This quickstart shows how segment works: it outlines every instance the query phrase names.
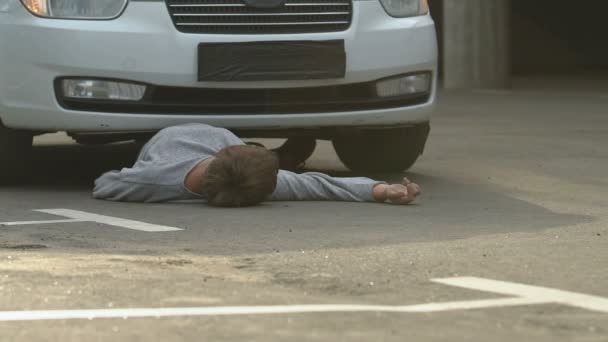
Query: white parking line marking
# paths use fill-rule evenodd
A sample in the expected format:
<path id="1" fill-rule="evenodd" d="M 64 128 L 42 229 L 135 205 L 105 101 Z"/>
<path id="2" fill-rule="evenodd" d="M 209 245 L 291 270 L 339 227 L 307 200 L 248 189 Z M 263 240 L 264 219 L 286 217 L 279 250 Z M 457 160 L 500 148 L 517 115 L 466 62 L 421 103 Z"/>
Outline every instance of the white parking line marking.
<path id="1" fill-rule="evenodd" d="M 471 277 L 461 277 L 459 278 L 433 279 L 432 281 L 447 285 L 483 291 L 515 296 L 532 300 L 536 300 L 576 307 L 593 311 L 608 313 L 608 298 L 560 290 L 544 287 L 525 285 L 516 283 Z"/>
<path id="2" fill-rule="evenodd" d="M 167 226 L 157 225 L 143 222 L 96 214 L 87 212 L 68 209 L 40 209 L 35 211 L 60 216 L 66 217 L 69 219 L 55 220 L 29 221 L 0 223 L 0 226 L 9 226 L 58 223 L 85 222 L 94 222 L 129 229 L 148 232 L 157 232 L 182 231 L 183 229 Z"/>
<path id="3" fill-rule="evenodd" d="M 167 308 L 100 309 L 94 310 L 59 310 L 37 311 L 14 311 L 0 312 L 0 321 L 58 320 L 69 319 L 125 318 L 141 318 L 150 317 L 154 318 L 184 316 L 214 316 L 247 315 L 299 314 L 314 313 L 363 313 L 367 312 L 392 313 L 420 313 L 485 308 L 497 306 L 507 306 L 539 304 L 531 300 L 518 298 L 509 298 L 505 299 L 458 302 L 434 303 L 418 305 L 404 306 L 349 305 L 315 305 L 239 306 L 215 307 Z"/>
<path id="4" fill-rule="evenodd" d="M 85 220 L 77 219 L 64 219 L 62 220 L 58 220 L 36 221 L 28 221 L 6 222 L 2 222 L 1 221 L 0 226 L 8 226 L 27 225 L 45 224 L 66 223 L 81 222 L 85 222 Z"/>
<path id="5" fill-rule="evenodd" d="M 185 316 L 213 316 L 246 315 L 298 314 L 315 313 L 363 313 L 367 312 L 388 313 L 423 313 L 490 308 L 558 303 L 595 311 L 608 312 L 607 299 L 599 297 L 541 287 L 470 277 L 458 278 L 435 279 L 431 281 L 448 285 L 489 292 L 518 296 L 516 297 L 480 300 L 462 301 L 400 306 L 372 305 L 346 305 L 342 304 L 332 305 L 297 305 L 251 306 L 202 307 L 176 308 L 133 308 L 111 309 L 76 310 L 9 311 L 0 312 L 0 321 L 24 321 L 111 318 L 141 318 L 150 317 L 155 318 Z"/>

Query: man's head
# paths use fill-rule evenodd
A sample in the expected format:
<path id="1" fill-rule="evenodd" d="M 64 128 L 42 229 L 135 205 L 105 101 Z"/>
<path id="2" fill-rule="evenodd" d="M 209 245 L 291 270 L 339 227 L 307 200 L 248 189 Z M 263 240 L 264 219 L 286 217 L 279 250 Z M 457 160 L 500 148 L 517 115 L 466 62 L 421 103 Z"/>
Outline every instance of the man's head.
<path id="1" fill-rule="evenodd" d="M 274 153 L 262 147 L 245 145 L 229 146 L 220 151 L 208 166 L 202 177 L 202 191 L 207 196 L 209 205 L 224 207 L 240 207 L 257 205 L 267 199 L 276 188 L 279 165 L 278 159 Z"/>

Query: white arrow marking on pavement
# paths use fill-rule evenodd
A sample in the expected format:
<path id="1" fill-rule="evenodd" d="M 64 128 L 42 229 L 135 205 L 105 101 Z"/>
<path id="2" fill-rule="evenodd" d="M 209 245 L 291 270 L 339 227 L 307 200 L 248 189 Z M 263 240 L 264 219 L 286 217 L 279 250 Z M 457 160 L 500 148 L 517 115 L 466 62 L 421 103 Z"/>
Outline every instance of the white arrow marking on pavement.
<path id="1" fill-rule="evenodd" d="M 257 315 L 284 314 L 374 312 L 391 313 L 422 313 L 502 307 L 557 303 L 574 306 L 590 310 L 608 313 L 608 299 L 600 297 L 546 288 L 472 277 L 458 278 L 434 279 L 432 281 L 448 285 L 496 293 L 517 295 L 517 297 L 482 300 L 435 303 L 401 306 L 365 305 L 297 305 L 251 306 L 201 307 L 179 308 L 146 308 L 73 310 L 15 311 L 0 312 L 0 321 L 62 320 L 67 319 L 124 318 L 195 316 Z"/>
<path id="2" fill-rule="evenodd" d="M 471 277 L 462 277 L 458 278 L 434 279 L 432 281 L 447 285 L 483 291 L 515 296 L 526 299 L 542 301 L 576 307 L 593 311 L 608 313 L 608 298 L 601 297 L 559 290 L 545 287 L 533 286 L 501 281 Z"/>
<path id="3" fill-rule="evenodd" d="M 94 222 L 108 225 L 118 227 L 147 232 L 156 232 L 179 231 L 184 229 L 167 226 L 158 225 L 137 221 L 102 215 L 69 209 L 41 209 L 36 211 L 53 215 L 66 217 L 69 219 L 55 220 L 33 221 L 9 222 L 0 223 L 0 226 L 12 226 L 23 225 L 46 224 L 61 223 L 82 222 Z"/>

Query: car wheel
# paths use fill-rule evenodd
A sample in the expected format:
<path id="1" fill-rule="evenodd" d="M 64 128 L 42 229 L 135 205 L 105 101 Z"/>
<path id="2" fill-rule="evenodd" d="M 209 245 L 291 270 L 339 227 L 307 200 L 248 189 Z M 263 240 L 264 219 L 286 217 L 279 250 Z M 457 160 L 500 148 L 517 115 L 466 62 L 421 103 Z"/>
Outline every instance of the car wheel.
<path id="1" fill-rule="evenodd" d="M 33 139 L 33 135 L 28 132 L 12 130 L 4 127 L 0 125 L 0 184 L 10 184 L 20 180 L 27 170 L 31 155 L 31 150 Z"/>
<path id="2" fill-rule="evenodd" d="M 417 159 L 423 152 L 430 130 L 430 123 L 425 123 L 410 127 L 361 131 L 351 134 L 338 136 L 333 139 L 333 145 L 341 161 L 351 170 L 355 172 L 401 172 L 413 166 Z"/>
<path id="3" fill-rule="evenodd" d="M 317 146 L 316 139 L 309 137 L 293 137 L 286 140 L 284 144 L 278 148 L 273 150 L 279 157 L 280 168 L 284 170 L 295 171 L 312 156 Z"/>

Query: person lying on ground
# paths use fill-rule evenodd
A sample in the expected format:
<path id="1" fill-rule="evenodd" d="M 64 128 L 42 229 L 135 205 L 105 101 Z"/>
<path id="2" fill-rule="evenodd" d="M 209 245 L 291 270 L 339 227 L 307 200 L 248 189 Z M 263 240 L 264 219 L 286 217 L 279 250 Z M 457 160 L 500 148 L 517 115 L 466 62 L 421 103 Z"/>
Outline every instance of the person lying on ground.
<path id="1" fill-rule="evenodd" d="M 140 202 L 160 202 L 202 199 L 212 206 L 227 207 L 253 206 L 265 201 L 313 201 L 317 200 L 390 203 L 403 205 L 411 203 L 421 192 L 420 187 L 406 179 L 400 184 L 388 184 L 363 177 L 349 178 L 340 178 L 314 172 L 298 174 L 290 171 L 279 169 L 281 155 L 262 147 L 248 145 L 228 130 L 201 124 L 188 124 L 163 129 L 144 145 L 133 167 L 107 172 L 96 180 L 93 194 L 94 198 L 115 201 Z"/>

